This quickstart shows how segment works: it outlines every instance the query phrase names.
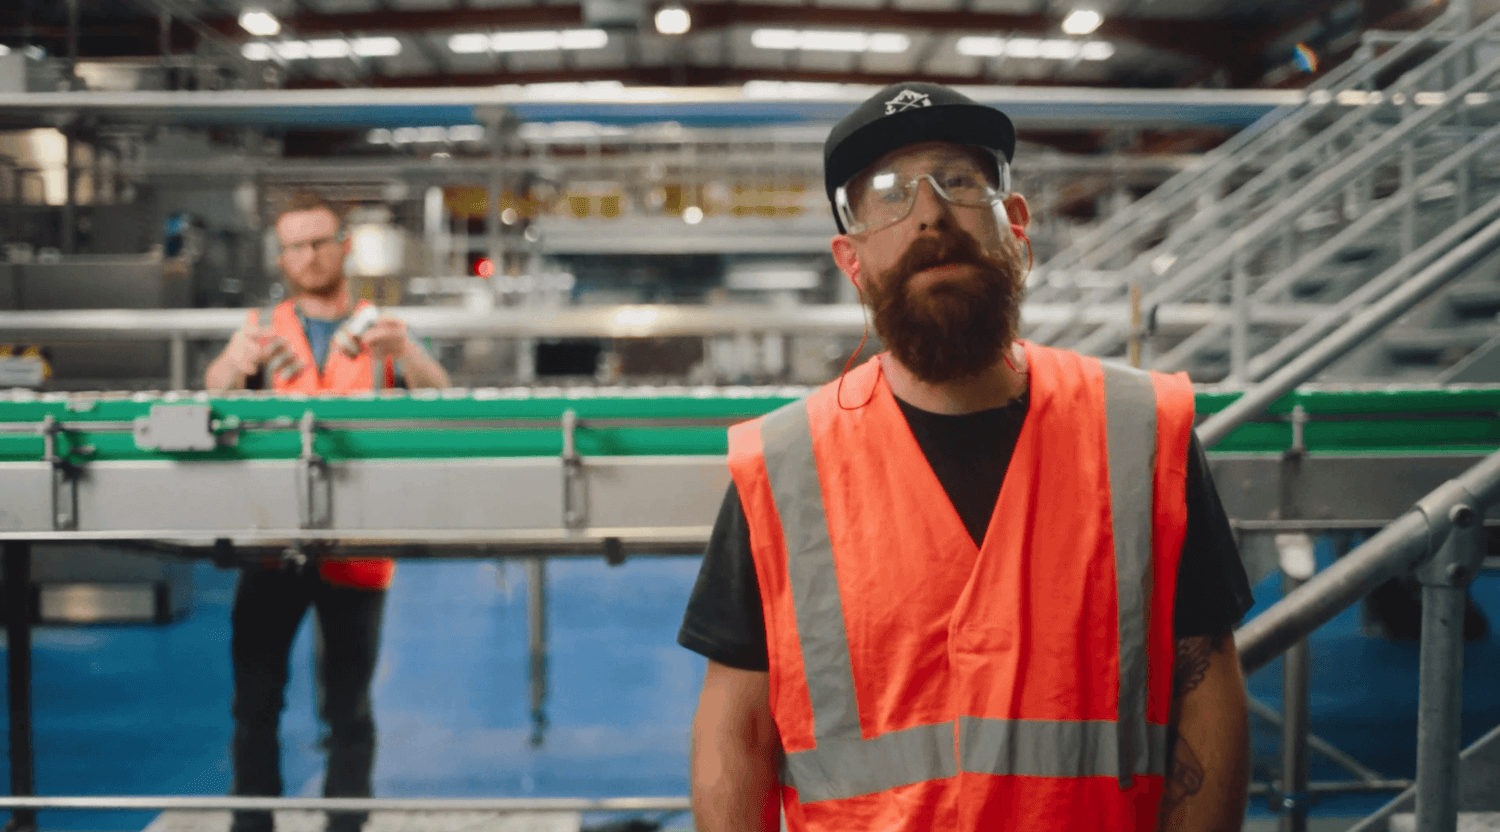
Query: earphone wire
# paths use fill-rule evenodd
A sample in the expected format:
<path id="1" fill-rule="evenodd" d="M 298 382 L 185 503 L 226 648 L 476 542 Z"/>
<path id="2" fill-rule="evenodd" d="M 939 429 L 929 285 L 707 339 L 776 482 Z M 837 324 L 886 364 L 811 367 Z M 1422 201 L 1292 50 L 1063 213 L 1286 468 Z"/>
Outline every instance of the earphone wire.
<path id="1" fill-rule="evenodd" d="M 856 407 L 846 407 L 842 401 L 842 391 L 844 380 L 854 361 L 863 350 L 868 338 L 869 330 L 868 310 L 864 300 L 862 289 L 856 282 L 856 288 L 859 295 L 864 325 L 861 341 L 846 363 L 839 377 L 839 382 L 836 392 L 836 402 L 841 409 L 847 411 L 857 410 L 869 405 L 873 398 L 879 379 L 878 374 L 883 371 L 878 362 L 876 384 L 872 386 L 866 400 Z"/>

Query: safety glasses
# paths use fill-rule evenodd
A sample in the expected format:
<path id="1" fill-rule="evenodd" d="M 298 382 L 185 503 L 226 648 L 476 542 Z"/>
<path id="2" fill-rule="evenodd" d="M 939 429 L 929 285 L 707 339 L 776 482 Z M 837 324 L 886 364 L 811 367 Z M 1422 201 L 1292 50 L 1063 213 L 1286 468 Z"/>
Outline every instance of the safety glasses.
<path id="1" fill-rule="evenodd" d="M 954 206 L 996 208 L 1010 190 L 1009 164 L 997 154 L 996 163 L 999 173 L 999 187 L 991 183 L 989 173 L 979 161 L 968 156 L 939 160 L 923 168 L 903 170 L 899 159 L 889 165 L 863 172 L 835 191 L 835 205 L 846 232 L 853 234 L 863 234 L 882 230 L 906 218 L 914 206 L 920 183 L 925 180 L 939 197 Z"/>

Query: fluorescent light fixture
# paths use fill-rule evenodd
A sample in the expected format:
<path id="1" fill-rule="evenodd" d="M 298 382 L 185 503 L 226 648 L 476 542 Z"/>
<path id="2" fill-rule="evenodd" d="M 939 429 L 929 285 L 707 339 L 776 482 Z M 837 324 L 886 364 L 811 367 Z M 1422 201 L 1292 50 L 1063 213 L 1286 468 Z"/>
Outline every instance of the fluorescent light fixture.
<path id="1" fill-rule="evenodd" d="M 385 128 L 376 128 L 369 131 L 366 138 L 368 143 L 385 145 L 392 144 L 392 130 Z"/>
<path id="2" fill-rule="evenodd" d="M 277 35 L 282 29 L 277 18 L 264 9 L 252 8 L 243 9 L 238 18 L 239 25 L 250 34 L 259 37 L 269 37 Z"/>
<path id="3" fill-rule="evenodd" d="M 450 51 L 456 54 L 472 54 L 485 52 L 489 50 L 490 39 L 489 35 L 482 33 L 465 33 L 451 36 L 448 40 L 448 46 Z"/>
<path id="4" fill-rule="evenodd" d="M 899 33 L 870 33 L 848 31 L 767 29 L 758 29 L 751 32 L 751 44 L 758 48 L 772 50 L 798 49 L 813 51 L 900 53 L 907 51 L 910 46 L 910 37 Z"/>
<path id="5" fill-rule="evenodd" d="M 431 126 L 427 127 L 422 127 L 417 129 L 417 141 L 425 143 L 443 143 L 448 141 L 448 132 L 446 128 L 439 126 Z"/>
<path id="6" fill-rule="evenodd" d="M 845 84 L 826 82 L 796 82 L 753 80 L 745 82 L 742 88 L 742 94 L 745 98 L 760 99 L 835 99 L 844 96 Z"/>
<path id="7" fill-rule="evenodd" d="M 993 57 L 1038 58 L 1057 60 L 1071 60 L 1078 59 L 1094 61 L 1108 60 L 1115 53 L 1115 48 L 1111 43 L 1103 41 L 1082 42 L 1068 39 L 1041 39 L 1021 37 L 1007 39 L 991 36 L 966 36 L 958 39 L 955 50 L 961 55 L 972 57 Z"/>
<path id="8" fill-rule="evenodd" d="M 398 38 L 389 36 L 367 37 L 356 38 L 351 41 L 351 47 L 354 54 L 361 57 L 392 57 L 398 55 L 402 52 L 402 43 Z"/>
<path id="9" fill-rule="evenodd" d="M 866 52 L 868 38 L 864 33 L 856 32 L 824 31 L 807 31 L 802 33 L 800 48 L 807 51 Z"/>
<path id="10" fill-rule="evenodd" d="M 868 42 L 868 51 L 876 53 L 903 53 L 907 51 L 910 45 L 910 39 L 907 35 L 895 33 L 878 33 L 870 36 Z"/>
<path id="11" fill-rule="evenodd" d="M 1020 58 L 1035 58 L 1040 56 L 1042 40 L 1035 38 L 1018 37 L 1007 40 L 1005 44 L 1004 54 L 1009 57 Z"/>
<path id="12" fill-rule="evenodd" d="M 795 49 L 800 47 L 800 33 L 794 30 L 780 29 L 757 29 L 752 32 L 751 37 L 752 45 L 758 48 L 770 50 L 783 49 Z"/>
<path id="13" fill-rule="evenodd" d="M 10 54 L 11 50 L 9 46 L 0 43 L 0 56 L 4 56 Z"/>
<path id="14" fill-rule="evenodd" d="M 1039 51 L 1041 57 L 1056 60 L 1071 60 L 1078 57 L 1081 48 L 1079 43 L 1071 40 L 1049 39 L 1042 42 Z"/>
<path id="15" fill-rule="evenodd" d="M 303 41 L 287 41 L 273 44 L 277 55 L 284 60 L 299 60 L 311 57 L 311 52 L 308 43 Z"/>
<path id="16" fill-rule="evenodd" d="M 306 42 L 308 54 L 311 58 L 328 59 L 347 58 L 351 52 L 351 47 L 348 41 L 341 39 L 315 39 Z"/>
<path id="17" fill-rule="evenodd" d="M 1099 28 L 1103 21 L 1103 17 L 1096 10 L 1078 9 L 1070 13 L 1063 21 L 1062 28 L 1065 33 L 1071 35 L 1087 35 Z"/>
<path id="18" fill-rule="evenodd" d="M 492 34 L 474 33 L 457 34 L 450 37 L 448 42 L 449 48 L 453 53 L 468 54 L 487 52 L 510 52 L 599 49 L 607 45 L 609 36 L 603 29 L 575 29 L 571 30 L 540 30 L 513 32 L 501 32 Z"/>
<path id="19" fill-rule="evenodd" d="M 961 55 L 973 57 L 997 57 L 1005 54 L 1005 42 L 1003 38 L 983 36 L 965 36 L 959 38 L 956 44 L 956 51 Z"/>
<path id="20" fill-rule="evenodd" d="M 1080 57 L 1085 60 L 1096 61 L 1102 61 L 1107 60 L 1114 55 L 1115 51 L 1113 44 L 1106 41 L 1092 41 L 1084 44 L 1080 51 Z"/>
<path id="21" fill-rule="evenodd" d="M 254 42 L 242 44 L 241 55 L 251 61 L 265 61 L 277 58 L 285 61 L 308 59 L 331 59 L 348 58 L 351 54 L 363 57 L 387 57 L 400 54 L 402 47 L 399 39 L 392 37 L 369 37 L 349 41 L 341 39 L 316 39 L 308 41 L 291 40 L 271 43 L 263 42 Z"/>
<path id="22" fill-rule="evenodd" d="M 691 27 L 691 17 L 687 9 L 680 4 L 674 2 L 659 8 L 654 17 L 655 26 L 658 33 L 665 35 L 681 35 L 689 31 Z"/>
<path id="23" fill-rule="evenodd" d="M 559 49 L 562 43 L 561 33 L 554 31 L 535 31 L 531 32 L 519 32 L 497 33 L 490 37 L 489 50 L 497 52 L 552 51 Z"/>

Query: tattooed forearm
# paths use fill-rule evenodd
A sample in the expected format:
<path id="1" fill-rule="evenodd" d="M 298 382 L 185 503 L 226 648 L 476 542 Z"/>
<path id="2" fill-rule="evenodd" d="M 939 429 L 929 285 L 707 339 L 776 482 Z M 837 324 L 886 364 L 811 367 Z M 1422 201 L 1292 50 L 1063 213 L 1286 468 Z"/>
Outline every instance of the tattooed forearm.
<path id="1" fill-rule="evenodd" d="M 1177 640 L 1173 679 L 1173 696 L 1179 698 L 1194 689 L 1203 681 L 1210 663 L 1210 655 L 1214 647 L 1214 639 L 1207 635 L 1184 638 Z"/>
<path id="2" fill-rule="evenodd" d="M 1176 738 L 1163 801 L 1163 810 L 1173 808 L 1187 798 L 1198 793 L 1204 784 L 1205 773 L 1201 761 L 1180 734 Z"/>

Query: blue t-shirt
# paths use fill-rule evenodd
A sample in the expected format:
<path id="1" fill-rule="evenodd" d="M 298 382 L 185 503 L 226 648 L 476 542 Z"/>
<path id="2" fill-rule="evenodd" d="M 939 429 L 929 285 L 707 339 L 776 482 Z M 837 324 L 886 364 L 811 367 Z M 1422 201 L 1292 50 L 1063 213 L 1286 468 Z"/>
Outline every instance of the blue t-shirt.
<path id="1" fill-rule="evenodd" d="M 323 370 L 329 350 L 332 336 L 343 323 L 348 319 L 347 315 L 338 319 L 323 319 L 306 316 L 298 308 L 297 315 L 319 371 Z"/>

